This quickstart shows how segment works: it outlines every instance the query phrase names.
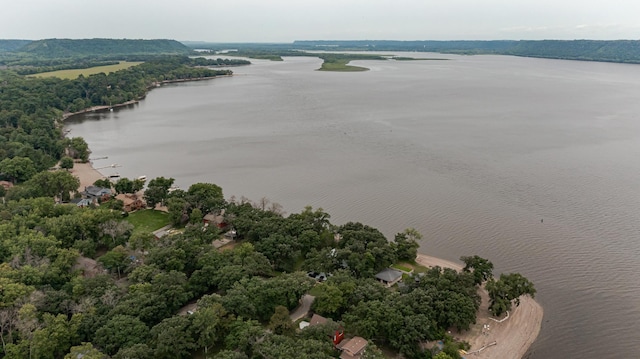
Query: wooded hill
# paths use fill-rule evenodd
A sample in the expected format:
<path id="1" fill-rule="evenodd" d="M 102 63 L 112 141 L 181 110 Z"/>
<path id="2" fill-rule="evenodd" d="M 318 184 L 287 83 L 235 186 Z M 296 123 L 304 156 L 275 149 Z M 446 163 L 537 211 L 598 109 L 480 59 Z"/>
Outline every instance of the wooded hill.
<path id="1" fill-rule="evenodd" d="M 45 39 L 30 42 L 19 48 L 14 49 L 14 51 L 40 57 L 55 58 L 78 57 L 89 56 L 93 57 L 102 56 L 129 55 L 162 54 L 178 54 L 183 55 L 191 53 L 190 49 L 178 41 L 165 39 L 151 40 L 117 39 Z"/>
<path id="2" fill-rule="evenodd" d="M 32 42 L 31 40 L 10 40 L 0 39 L 0 52 L 14 51 Z"/>

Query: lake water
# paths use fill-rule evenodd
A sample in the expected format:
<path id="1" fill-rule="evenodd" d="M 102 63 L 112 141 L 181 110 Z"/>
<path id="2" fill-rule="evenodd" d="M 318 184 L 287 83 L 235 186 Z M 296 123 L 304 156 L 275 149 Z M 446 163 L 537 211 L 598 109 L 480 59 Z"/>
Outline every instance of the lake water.
<path id="1" fill-rule="evenodd" d="M 118 163 L 123 167 L 103 169 L 105 175 L 118 171 L 122 176 L 173 177 L 182 189 L 197 181 L 220 184 L 227 198 L 245 196 L 255 201 L 264 197 L 281 204 L 288 213 L 300 212 L 306 204 L 325 209 L 336 224 L 355 220 L 377 227 L 389 237 L 411 226 L 423 233 L 421 252 L 451 260 L 474 253 L 492 260 L 498 272 L 520 272 L 535 283 L 545 315 L 540 335 L 530 350 L 530 358 L 637 358 L 640 339 L 640 88 L 640 66 L 493 56 L 457 56 L 425 54 L 404 54 L 412 56 L 438 56 L 451 61 L 358 61 L 372 71 L 356 73 L 333 73 L 314 71 L 322 63 L 316 58 L 286 58 L 284 62 L 253 61 L 254 66 L 234 68 L 235 77 L 167 86 L 151 91 L 145 100 L 129 108 L 77 117 L 68 122 L 71 135 L 85 137 L 95 157 L 109 156 L 93 163 L 97 167 Z"/>

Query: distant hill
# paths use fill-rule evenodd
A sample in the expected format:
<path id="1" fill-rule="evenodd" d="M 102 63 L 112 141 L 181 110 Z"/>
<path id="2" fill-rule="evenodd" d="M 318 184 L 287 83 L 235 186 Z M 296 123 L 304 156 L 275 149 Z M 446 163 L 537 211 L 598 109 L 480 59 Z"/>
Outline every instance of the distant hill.
<path id="1" fill-rule="evenodd" d="M 41 57 L 54 58 L 93 56 L 141 55 L 158 54 L 190 54 L 192 50 L 178 41 L 165 39 L 155 40 L 110 39 L 44 39 L 30 42 L 19 48 L 15 51 Z"/>
<path id="2" fill-rule="evenodd" d="M 32 40 L 14 40 L 0 39 L 0 52 L 5 52 L 14 51 L 32 42 Z"/>
<path id="3" fill-rule="evenodd" d="M 640 40 L 527 40 L 462 41 L 408 41 L 364 40 L 362 41 L 295 41 L 292 47 L 296 49 L 304 49 L 344 51 L 348 50 L 391 51 L 414 51 L 471 54 L 495 54 L 547 58 L 595 61 L 629 63 L 640 63 Z"/>

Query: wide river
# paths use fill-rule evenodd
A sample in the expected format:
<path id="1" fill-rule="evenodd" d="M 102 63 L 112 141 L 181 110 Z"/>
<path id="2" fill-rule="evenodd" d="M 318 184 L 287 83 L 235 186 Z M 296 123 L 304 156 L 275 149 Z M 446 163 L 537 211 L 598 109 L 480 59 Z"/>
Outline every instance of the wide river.
<path id="1" fill-rule="evenodd" d="M 128 108 L 76 117 L 68 122 L 71 136 L 84 136 L 94 154 L 96 168 L 116 163 L 122 167 L 102 169 L 106 175 L 116 171 L 125 177 L 173 177 L 184 190 L 197 181 L 220 184 L 227 198 L 244 196 L 256 201 L 264 197 L 281 204 L 287 213 L 300 212 L 306 204 L 326 210 L 336 225 L 355 220 L 378 228 L 389 237 L 411 226 L 423 233 L 421 252 L 451 260 L 474 253 L 493 261 L 497 273 L 519 272 L 534 282 L 545 313 L 541 334 L 530 350 L 530 358 L 638 358 L 640 332 L 640 65 L 630 65 L 492 56 L 463 56 L 424 54 L 404 54 L 409 56 L 442 57 L 450 61 L 357 61 L 372 71 L 355 73 L 314 72 L 322 62 L 316 58 L 286 58 L 284 62 L 254 61 L 252 66 L 233 68 L 234 77 L 166 86 L 151 91 L 145 100 Z"/>

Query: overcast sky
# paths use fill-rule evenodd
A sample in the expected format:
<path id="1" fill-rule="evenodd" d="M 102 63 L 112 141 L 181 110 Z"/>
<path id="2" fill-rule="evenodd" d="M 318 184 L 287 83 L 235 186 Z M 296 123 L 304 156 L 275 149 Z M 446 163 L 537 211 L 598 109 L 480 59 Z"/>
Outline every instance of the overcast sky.
<path id="1" fill-rule="evenodd" d="M 0 0 L 0 39 L 82 38 L 109 38 L 198 40 L 213 42 L 290 42 L 294 40 L 322 40 L 341 39 L 443 40 L 538 39 L 640 39 L 640 1 L 636 0 L 321 0 L 56 0 Z"/>

